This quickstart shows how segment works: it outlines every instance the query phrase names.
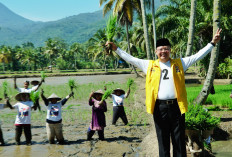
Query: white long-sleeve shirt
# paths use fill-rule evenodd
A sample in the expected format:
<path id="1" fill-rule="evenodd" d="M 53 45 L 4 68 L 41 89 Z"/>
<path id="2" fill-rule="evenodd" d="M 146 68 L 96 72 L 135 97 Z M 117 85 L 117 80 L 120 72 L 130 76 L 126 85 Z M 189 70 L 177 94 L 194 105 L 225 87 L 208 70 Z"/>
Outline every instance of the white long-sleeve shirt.
<path id="1" fill-rule="evenodd" d="M 160 63 L 161 73 L 160 85 L 159 86 L 158 99 L 165 100 L 170 99 L 174 99 L 176 98 L 175 87 L 173 79 L 172 71 L 171 70 L 171 66 L 170 59 L 169 61 L 165 63 L 159 62 Z M 213 48 L 213 45 L 209 43 L 202 49 L 197 53 L 191 56 L 183 58 L 181 58 L 181 60 L 184 71 L 186 71 L 190 66 L 206 56 Z M 140 69 L 146 74 L 147 74 L 148 64 L 149 66 L 149 60 L 147 60 L 136 58 L 127 53 L 119 48 L 116 51 L 117 54 L 123 59 L 127 62 L 134 65 Z"/>

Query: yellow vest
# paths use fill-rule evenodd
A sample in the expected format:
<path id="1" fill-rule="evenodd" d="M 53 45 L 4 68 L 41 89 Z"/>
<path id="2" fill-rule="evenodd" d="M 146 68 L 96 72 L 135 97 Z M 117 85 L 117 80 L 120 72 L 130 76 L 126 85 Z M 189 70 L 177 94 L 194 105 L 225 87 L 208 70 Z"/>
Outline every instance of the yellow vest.
<path id="1" fill-rule="evenodd" d="M 161 73 L 160 65 L 159 64 L 159 60 L 151 60 L 150 62 L 149 60 L 149 65 L 147 70 L 146 81 L 146 103 L 147 111 L 148 113 L 153 114 L 155 106 L 156 99 L 157 99 L 160 81 Z M 187 105 L 188 107 L 187 100 L 187 94 L 185 86 L 185 82 L 183 66 L 182 67 L 181 59 L 170 59 L 171 65 L 171 70 L 172 70 L 175 87 L 175 91 L 177 96 L 177 99 L 180 110 L 182 114 L 186 112 L 187 112 Z"/>

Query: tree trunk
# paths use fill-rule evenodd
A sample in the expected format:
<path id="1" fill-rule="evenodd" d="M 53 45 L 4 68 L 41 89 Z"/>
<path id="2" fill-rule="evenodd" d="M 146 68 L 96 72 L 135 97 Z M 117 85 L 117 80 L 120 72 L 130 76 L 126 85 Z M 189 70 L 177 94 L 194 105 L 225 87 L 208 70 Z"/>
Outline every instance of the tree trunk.
<path id="1" fill-rule="evenodd" d="M 124 22 L 126 23 L 126 31 L 128 46 L 128 51 L 130 55 L 131 53 L 130 47 L 129 34 L 128 25 L 128 21 Z M 139 77 L 139 75 L 136 70 L 133 64 L 132 67 L 132 68 L 136 75 L 136 77 Z"/>
<path id="2" fill-rule="evenodd" d="M 143 25 L 144 31 L 144 35 L 146 46 L 147 55 L 147 59 L 150 60 L 152 59 L 152 57 L 150 49 L 150 44 L 148 34 L 148 29 L 147 22 L 146 13 L 144 0 L 140 0 L 142 13 Z"/>
<path id="3" fill-rule="evenodd" d="M 5 72 L 5 62 L 2 62 L 3 72 Z"/>
<path id="4" fill-rule="evenodd" d="M 104 69 L 105 67 L 105 72 L 107 72 L 107 70 L 106 59 L 106 55 L 104 55 L 104 67 L 105 65 Z"/>
<path id="5" fill-rule="evenodd" d="M 154 50 L 152 50 L 152 54 L 153 52 L 155 54 L 155 59 L 157 59 L 157 56 L 154 52 L 155 52 L 156 48 L 156 39 L 157 41 L 156 36 L 156 32 L 155 17 L 155 0 L 153 0 L 151 1 L 152 5 L 151 3 L 152 7 L 152 16 L 153 30 L 154 45 Z"/>
<path id="6" fill-rule="evenodd" d="M 191 0 L 191 7 L 190 18 L 189 29 L 188 42 L 187 47 L 186 56 L 190 56 L 192 52 L 193 42 L 194 33 L 195 27 L 195 22 L 196 12 L 196 8 L 197 0 Z"/>
<path id="7" fill-rule="evenodd" d="M 208 71 L 206 79 L 203 87 L 201 91 L 195 101 L 196 104 L 201 104 L 205 103 L 205 102 L 207 98 L 211 88 L 213 84 L 213 82 L 215 75 L 218 60 L 219 50 L 220 44 L 218 43 L 212 51 L 211 54 L 210 62 Z M 219 27 L 220 29 L 220 25 L 221 7 L 221 0 L 214 0 L 213 20 L 213 33 L 214 35 Z"/>

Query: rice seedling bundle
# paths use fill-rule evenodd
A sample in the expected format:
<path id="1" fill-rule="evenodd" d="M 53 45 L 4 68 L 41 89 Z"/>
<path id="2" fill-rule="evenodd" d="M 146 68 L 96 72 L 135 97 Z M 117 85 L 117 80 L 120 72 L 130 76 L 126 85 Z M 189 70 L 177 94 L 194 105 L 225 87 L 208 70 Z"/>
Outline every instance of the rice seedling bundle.
<path id="1" fill-rule="evenodd" d="M 2 86 L 5 99 L 7 97 L 8 83 L 7 81 L 3 81 Z"/>
<path id="2" fill-rule="evenodd" d="M 41 73 L 41 79 L 44 80 L 46 80 L 44 79 L 48 76 L 47 75 L 46 76 L 43 70 Z"/>
<path id="3" fill-rule="evenodd" d="M 115 36 L 116 32 L 116 26 L 117 20 L 117 16 L 110 15 L 107 22 L 106 27 L 106 36 L 108 41 L 113 41 L 113 37 Z M 108 47 L 106 47 L 106 54 L 112 54 L 112 50 L 111 45 L 108 45 Z"/>
<path id="4" fill-rule="evenodd" d="M 32 91 L 30 94 L 30 100 L 34 103 L 36 103 L 36 100 L 40 98 L 39 97 L 40 93 L 37 91 Z"/>
<path id="5" fill-rule="evenodd" d="M 70 88 L 72 92 L 74 88 L 75 90 L 77 88 L 77 84 L 75 80 L 73 79 L 69 79 L 68 81 L 68 85 Z"/>
<path id="6" fill-rule="evenodd" d="M 117 20 L 117 16 L 110 15 L 108 21 L 107 22 L 106 29 L 106 33 L 107 39 L 108 41 L 112 41 L 114 36 L 116 32 L 116 26 Z"/>
<path id="7" fill-rule="evenodd" d="M 128 89 L 134 82 L 134 79 L 129 78 L 127 82 Z"/>
<path id="8" fill-rule="evenodd" d="M 103 100 L 105 100 L 112 94 L 113 90 L 108 90 L 103 94 L 102 99 Z"/>

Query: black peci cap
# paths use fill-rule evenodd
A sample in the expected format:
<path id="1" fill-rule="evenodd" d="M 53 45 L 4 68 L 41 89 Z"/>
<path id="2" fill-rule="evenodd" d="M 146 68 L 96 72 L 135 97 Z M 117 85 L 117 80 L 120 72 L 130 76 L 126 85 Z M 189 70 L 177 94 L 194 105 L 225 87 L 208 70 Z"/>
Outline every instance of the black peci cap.
<path id="1" fill-rule="evenodd" d="M 156 45 L 156 47 L 163 46 L 170 46 L 171 48 L 171 45 L 168 39 L 164 38 L 160 38 L 162 39 L 157 40 Z"/>

